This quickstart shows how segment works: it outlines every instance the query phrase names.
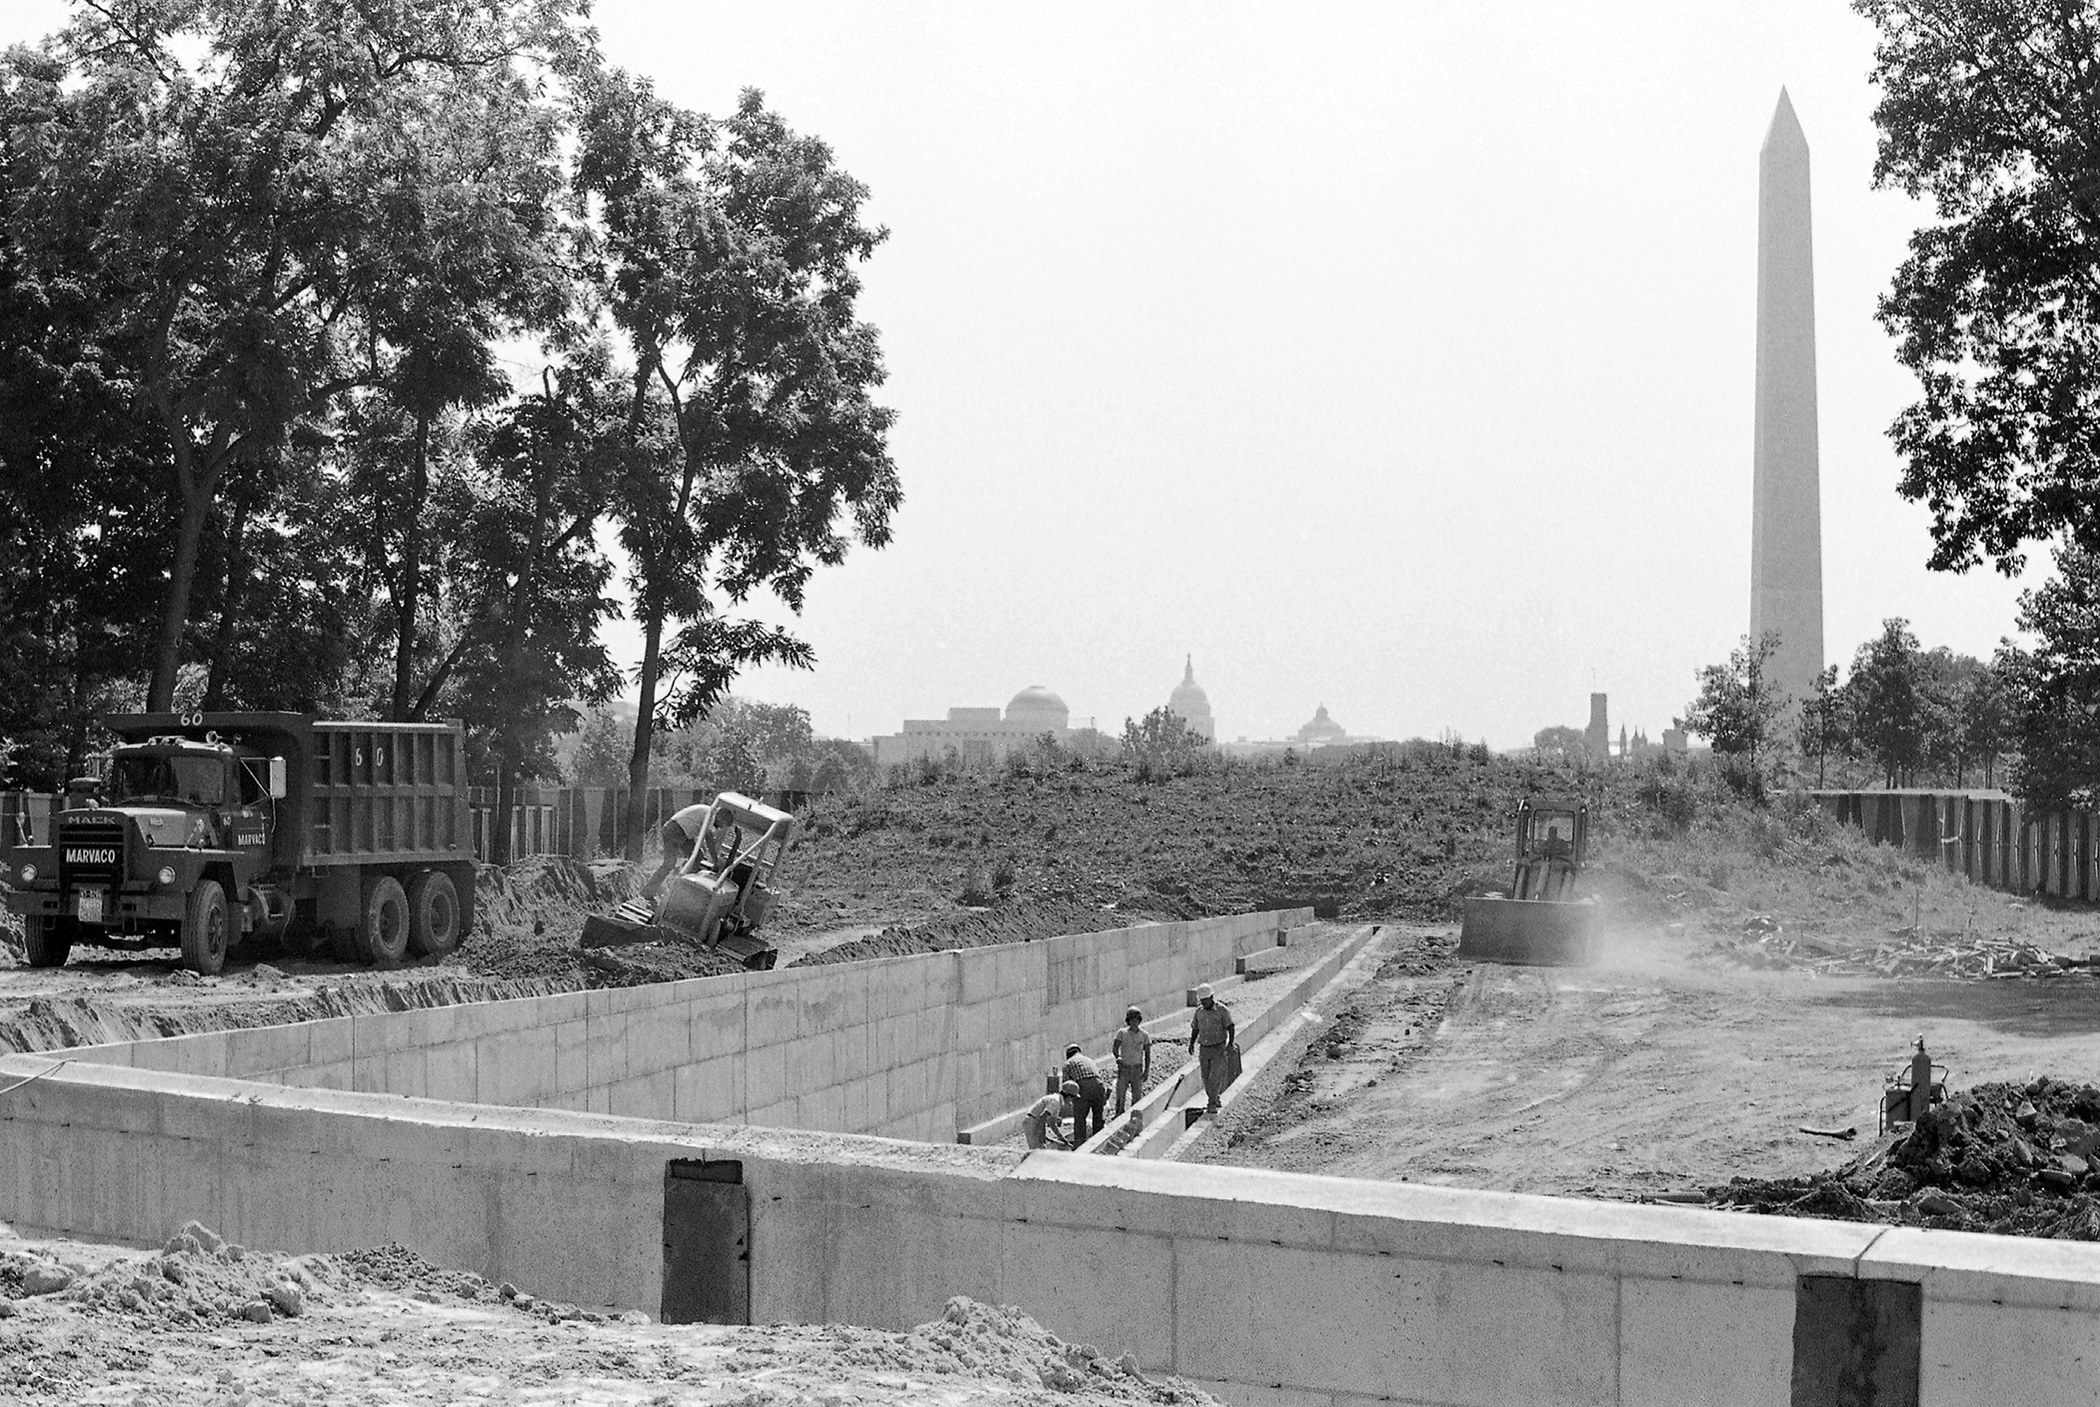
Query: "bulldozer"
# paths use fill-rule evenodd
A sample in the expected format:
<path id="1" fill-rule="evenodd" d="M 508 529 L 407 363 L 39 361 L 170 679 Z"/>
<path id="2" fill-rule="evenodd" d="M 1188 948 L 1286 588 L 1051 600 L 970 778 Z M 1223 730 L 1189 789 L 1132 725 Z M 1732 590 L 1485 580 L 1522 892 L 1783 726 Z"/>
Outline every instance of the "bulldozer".
<path id="1" fill-rule="evenodd" d="M 749 970 L 770 970 L 779 958 L 776 946 L 757 935 L 776 897 L 773 887 L 780 865 L 798 833 L 796 817 L 735 792 L 722 792 L 712 800 L 692 849 L 650 897 L 622 902 L 610 916 L 592 916 L 585 921 L 581 945 L 587 949 L 650 942 L 690 942 L 734 956 Z"/>
<path id="2" fill-rule="evenodd" d="M 1529 965 L 1585 965 L 1595 960 L 1597 904 L 1574 899 L 1575 886 L 1586 858 L 1588 805 L 1579 799 L 1535 797 L 1519 802 L 1514 816 L 1515 856 L 1510 894 L 1466 897 L 1459 949 L 1460 958 Z"/>

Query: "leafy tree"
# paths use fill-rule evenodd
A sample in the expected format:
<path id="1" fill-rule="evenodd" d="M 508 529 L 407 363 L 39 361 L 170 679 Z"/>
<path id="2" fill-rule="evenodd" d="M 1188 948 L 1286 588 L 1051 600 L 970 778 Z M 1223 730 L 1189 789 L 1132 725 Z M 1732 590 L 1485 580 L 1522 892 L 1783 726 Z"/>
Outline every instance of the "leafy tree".
<path id="1" fill-rule="evenodd" d="M 808 713 L 797 705 L 776 705 L 733 697 L 724 697 L 705 717 L 678 731 L 660 734 L 656 763 L 667 784 L 746 790 L 761 789 L 768 770 L 810 760 L 816 749 Z"/>
<path id="2" fill-rule="evenodd" d="M 885 443 L 893 415 L 870 398 L 884 376 L 876 330 L 856 318 L 859 268 L 886 234 L 860 222 L 866 188 L 836 167 L 825 144 L 794 133 L 749 90 L 731 117 L 718 123 L 675 107 L 626 74 L 601 69 L 579 83 L 576 198 L 598 214 L 585 250 L 598 295 L 629 348 L 633 369 L 631 422 L 639 431 L 658 396 L 674 430 L 676 453 L 629 477 L 616 504 L 643 637 L 629 823 L 630 854 L 639 855 L 641 793 L 655 731 L 705 715 L 745 666 L 766 661 L 808 667 L 814 653 L 787 630 L 725 613 L 763 589 L 797 612 L 814 568 L 841 562 L 849 544 L 840 519 L 869 547 L 884 545 L 901 492 Z"/>
<path id="3" fill-rule="evenodd" d="M 1995 786 L 1997 760 L 2013 742 L 2011 701 L 2007 687 L 2001 650 L 2000 656 L 1974 678 L 1960 701 L 1960 723 L 1966 755 L 1981 768 L 1984 786 Z"/>
<path id="4" fill-rule="evenodd" d="M 2009 644 L 2001 648 L 1998 660 L 2020 757 L 2011 777 L 2013 790 L 2032 808 L 2041 811 L 2093 804 L 2100 796 L 2100 555 L 2072 545 L 2057 552 L 2058 574 L 2042 586 L 2022 593 L 2017 624 L 2038 641 L 2032 652 Z"/>
<path id="5" fill-rule="evenodd" d="M 1879 29 L 1874 78 L 1883 93 L 1874 115 L 1880 134 L 1874 181 L 1933 204 L 1934 221 L 1911 236 L 1909 253 L 1880 304 L 1879 318 L 1898 342 L 1898 359 L 1920 378 L 1921 398 L 1901 414 L 1889 432 L 1905 462 L 1900 492 L 1932 507 L 1935 569 L 1961 570 L 1989 557 L 2009 576 L 2022 569 L 2025 543 L 2065 533 L 2086 551 L 2100 545 L 2100 290 L 2100 144 L 2094 141 L 2092 114 L 2100 108 L 2100 15 L 2091 3 L 1982 4 L 1972 0 L 1854 0 L 1854 8 Z"/>
<path id="6" fill-rule="evenodd" d="M 1776 632 L 1766 632 L 1754 641 L 1746 635 L 1724 664 L 1707 665 L 1698 671 L 1699 695 L 1687 708 L 1683 723 L 1688 732 L 1710 740 L 1716 753 L 1736 760 L 1739 770 L 1732 775 L 1752 789 L 1761 792 L 1763 758 L 1773 741 L 1788 701 L 1786 694 L 1770 679 L 1770 668 L 1780 640 Z"/>
<path id="7" fill-rule="evenodd" d="M 19 264 L 36 283 L 85 287 L 107 380 L 123 386 L 131 416 L 149 426 L 166 452 L 159 477 L 175 513 L 147 706 L 171 704 L 207 534 L 229 475 L 268 456 L 302 422 L 328 415 L 344 394 L 388 375 L 389 310 L 408 310 L 406 255 L 457 252 L 425 228 L 387 242 L 396 192 L 417 182 L 417 155 L 478 104 L 499 110 L 492 132 L 539 103 L 519 69 L 529 57 L 550 62 L 573 51 L 580 0 L 431 0 L 418 6 L 337 6 L 324 24 L 296 8 L 245 0 L 140 0 L 86 8 L 56 37 L 0 57 L 0 86 L 9 92 L 0 214 Z M 479 174 L 497 194 L 462 219 L 459 229 L 530 202 L 492 150 Z M 468 261 L 463 285 L 488 271 Z"/>
<path id="8" fill-rule="evenodd" d="M 584 718 L 570 770 L 573 785 L 591 787 L 619 787 L 627 784 L 627 768 L 632 746 L 633 725 L 607 709 L 597 709 Z"/>
<path id="9" fill-rule="evenodd" d="M 517 781 L 554 774 L 553 737 L 574 730 L 579 720 L 570 700 L 601 703 L 617 691 L 619 676 L 598 636 L 598 625 L 616 609 L 606 593 L 612 570 L 590 531 L 606 480 L 615 475 L 626 445 L 619 404 L 603 396 L 602 367 L 585 362 L 548 378 L 541 394 L 520 400 L 491 426 L 478 450 L 479 475 L 453 510 L 469 567 L 463 586 L 472 603 L 468 624 L 452 653 L 458 676 L 454 691 L 460 712 L 497 765 L 498 815 L 508 815 Z M 498 826 L 495 862 L 507 862 L 508 827 Z"/>
<path id="10" fill-rule="evenodd" d="M 1844 755 L 1851 746 L 1851 723 L 1846 697 L 1837 686 L 1838 666 L 1830 665 L 1817 675 L 1808 698 L 1802 700 L 1798 723 L 1798 735 L 1802 754 L 1817 763 L 1817 786 L 1825 786 L 1828 760 L 1832 754 Z"/>
<path id="11" fill-rule="evenodd" d="M 1563 763 L 1579 763 L 1588 757 L 1586 733 L 1581 729 L 1565 726 L 1552 726 L 1539 730 L 1534 736 L 1533 747 L 1541 759 Z"/>
<path id="12" fill-rule="evenodd" d="M 1928 706 L 1924 670 L 1917 639 L 1903 618 L 1885 620 L 1882 634 L 1858 648 L 1845 689 L 1855 740 L 1865 756 L 1882 768 L 1885 786 L 1894 787 L 1904 781 L 1925 758 L 1928 726 Z"/>
<path id="13" fill-rule="evenodd" d="M 1141 721 L 1125 720 L 1121 743 L 1123 756 L 1134 764 L 1135 774 L 1140 781 L 1161 780 L 1178 775 L 1187 775 L 1197 770 L 1204 760 L 1207 739 L 1192 730 L 1185 719 L 1164 705 L 1147 713 Z"/>

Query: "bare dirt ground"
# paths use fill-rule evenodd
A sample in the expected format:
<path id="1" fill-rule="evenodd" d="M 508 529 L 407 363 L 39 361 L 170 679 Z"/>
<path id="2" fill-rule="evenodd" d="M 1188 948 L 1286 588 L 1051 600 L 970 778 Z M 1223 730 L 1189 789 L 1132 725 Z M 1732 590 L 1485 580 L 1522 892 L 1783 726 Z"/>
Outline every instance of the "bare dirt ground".
<path id="1" fill-rule="evenodd" d="M 1266 1089 L 1252 1089 L 1196 1158 L 1303 1172 L 1440 1183 L 1546 1194 L 1626 1198 L 1692 1190 L 1748 1173 L 1769 1178 L 1813 1173 L 1843 1160 L 1847 1145 L 1799 1129 L 1852 1127 L 1871 1140 L 1883 1077 L 1901 1064 L 1919 1033 L 1958 1088 L 2045 1074 L 2086 1080 L 2100 1072 L 2100 982 L 2085 978 L 1950 981 L 1818 976 L 1813 969 L 1747 970 L 1708 959 L 1695 939 L 1623 932 L 1600 965 L 1576 970 L 1457 963 L 1453 929 L 1394 932 L 1383 965 L 1294 1062 L 1276 1062 Z"/>
<path id="2" fill-rule="evenodd" d="M 193 1224 L 157 1253 L 75 1242 L 19 1240 L 0 1225 L 0 1400 L 147 1407 L 264 1407 L 267 1403 L 360 1407 L 431 1402 L 743 1407 L 1034 1404 L 1212 1403 L 1214 1399 L 1178 1379 L 1148 1377 L 1120 1346 L 1069 1345 L 1015 1310 L 952 1299 L 942 1317 L 905 1334 L 842 1326 L 728 1328 L 654 1325 L 638 1314 L 606 1316 L 431 1266 L 396 1246 L 333 1256 L 288 1257 L 240 1252 Z"/>

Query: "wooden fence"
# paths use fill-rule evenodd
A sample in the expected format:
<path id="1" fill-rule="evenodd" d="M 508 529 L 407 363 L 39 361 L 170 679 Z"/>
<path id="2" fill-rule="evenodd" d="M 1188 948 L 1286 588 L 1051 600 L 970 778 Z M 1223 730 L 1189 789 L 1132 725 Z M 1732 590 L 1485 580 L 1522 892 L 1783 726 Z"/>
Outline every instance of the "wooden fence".
<path id="1" fill-rule="evenodd" d="M 2086 901 L 2100 900 L 2100 826 L 2092 814 L 2079 812 L 2029 813 L 2022 804 L 2001 790 L 1940 791 L 1919 789 L 1876 791 L 1820 791 L 1812 794 L 1839 822 L 1859 827 L 1869 838 L 1959 871 L 1974 881 L 2012 892 Z"/>
<path id="2" fill-rule="evenodd" d="M 628 788 L 573 787 L 556 789 L 521 788 L 516 793 L 510 819 L 513 859 L 548 854 L 586 858 L 622 854 L 627 835 L 624 823 Z M 47 793 L 0 791 L 0 846 L 16 843 L 25 833 L 39 843 L 48 843 L 57 797 Z M 683 807 L 710 801 L 715 792 L 688 788 L 652 788 L 645 791 L 642 826 L 645 846 L 651 845 L 664 820 Z M 491 856 L 495 833 L 496 789 L 477 787 L 468 789 L 474 852 L 484 862 Z"/>

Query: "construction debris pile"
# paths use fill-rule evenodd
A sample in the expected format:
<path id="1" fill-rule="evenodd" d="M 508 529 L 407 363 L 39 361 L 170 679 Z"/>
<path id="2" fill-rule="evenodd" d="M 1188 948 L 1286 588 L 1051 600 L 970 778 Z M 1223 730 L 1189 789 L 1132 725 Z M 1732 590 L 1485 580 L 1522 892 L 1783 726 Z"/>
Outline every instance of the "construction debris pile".
<path id="1" fill-rule="evenodd" d="M 0 1251 L 0 1318 L 13 1317 L 16 1300 L 48 1295 L 89 1308 L 123 1312 L 157 1324 L 180 1327 L 222 1325 L 241 1321 L 266 1323 L 277 1317 L 299 1317 L 311 1303 L 328 1298 L 330 1292 L 318 1268 L 325 1258 L 251 1254 L 193 1220 L 172 1236 L 158 1254 L 125 1258 L 95 1269 L 34 1255 Z"/>
<path id="2" fill-rule="evenodd" d="M 1769 915 L 1753 915 L 1733 931 L 1720 931 L 1705 951 L 1707 958 L 1753 968 L 1801 968 L 1832 975 L 1993 979 L 2092 977 L 2100 970 L 2100 959 L 2062 956 L 2014 939 L 1966 934 L 1961 930 L 1923 931 L 1914 926 L 1891 929 L 1870 944 L 1789 931 Z"/>
<path id="3" fill-rule="evenodd" d="M 1953 1096 L 1927 1111 L 1913 1126 L 1900 1126 L 1834 1172 L 1771 1181 L 1740 1178 L 1706 1191 L 1707 1205 L 1735 1210 L 2060 1239 L 2100 1240 L 2100 1088 L 2041 1077 L 2025 1084 L 1989 1083 Z"/>

